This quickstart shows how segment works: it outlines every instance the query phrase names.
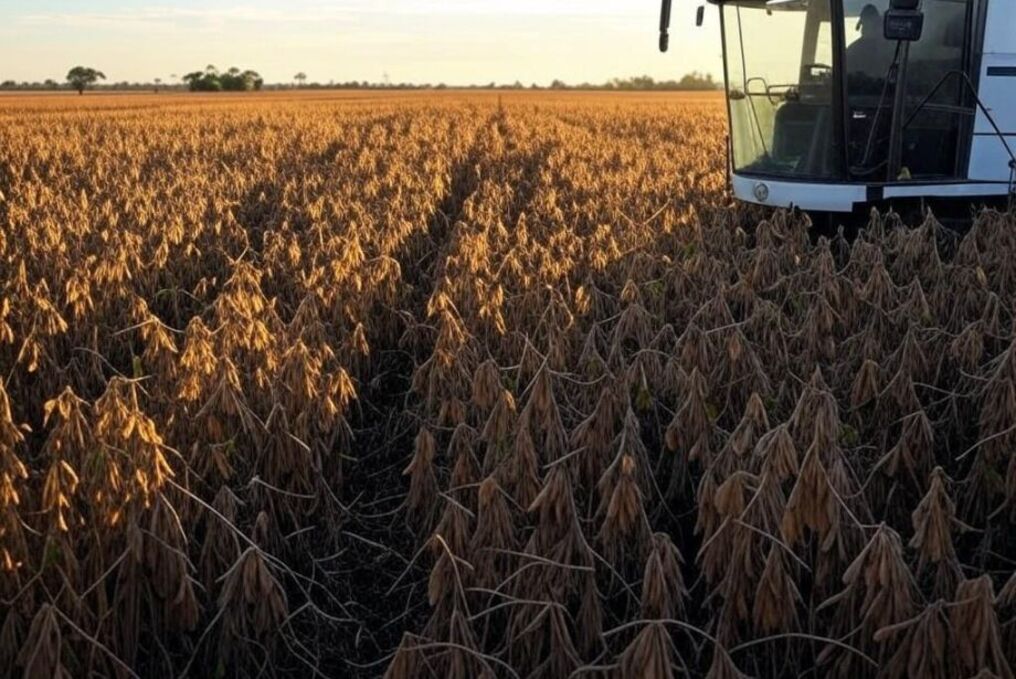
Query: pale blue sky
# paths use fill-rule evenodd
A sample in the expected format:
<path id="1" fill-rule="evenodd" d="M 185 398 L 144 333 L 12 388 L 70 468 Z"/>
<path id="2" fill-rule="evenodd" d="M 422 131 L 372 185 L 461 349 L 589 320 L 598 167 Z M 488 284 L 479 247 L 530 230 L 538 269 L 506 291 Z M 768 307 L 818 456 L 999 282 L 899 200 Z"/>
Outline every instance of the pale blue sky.
<path id="1" fill-rule="evenodd" d="M 290 81 L 296 71 L 305 71 L 311 81 L 381 80 L 386 72 L 393 81 L 460 84 L 515 81 L 547 83 L 552 79 L 599 82 L 615 77 L 648 74 L 656 78 L 673 78 L 695 69 L 720 75 L 722 66 L 716 9 L 708 6 L 706 27 L 694 27 L 696 0 L 675 0 L 671 53 L 662 56 L 656 49 L 659 0 L 294 0 L 272 2 L 253 0 L 0 0 L 0 80 L 60 80 L 70 67 L 78 63 L 102 69 L 111 81 L 148 81 L 203 68 L 207 64 L 257 69 L 268 82 Z"/>

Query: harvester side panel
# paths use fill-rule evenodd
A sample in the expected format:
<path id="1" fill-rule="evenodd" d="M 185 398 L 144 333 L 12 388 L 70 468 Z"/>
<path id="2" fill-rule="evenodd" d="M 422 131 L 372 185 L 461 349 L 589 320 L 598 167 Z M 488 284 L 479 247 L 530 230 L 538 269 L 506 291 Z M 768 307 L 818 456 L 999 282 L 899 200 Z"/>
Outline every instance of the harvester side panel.
<path id="1" fill-rule="evenodd" d="M 980 77 L 979 96 L 989 110 L 999 128 L 1005 135 L 1010 148 L 1016 153 L 1016 0 L 990 0 L 984 39 L 984 47 Z M 976 121 L 968 175 L 970 179 L 981 181 L 1009 181 L 1011 176 L 1010 157 L 987 117 L 979 109 Z"/>

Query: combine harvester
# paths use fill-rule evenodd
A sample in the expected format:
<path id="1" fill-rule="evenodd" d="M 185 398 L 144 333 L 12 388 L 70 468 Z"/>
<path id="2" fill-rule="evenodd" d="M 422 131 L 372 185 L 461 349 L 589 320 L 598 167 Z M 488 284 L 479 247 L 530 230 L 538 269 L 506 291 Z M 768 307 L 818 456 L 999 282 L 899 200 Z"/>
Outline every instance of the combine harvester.
<path id="1" fill-rule="evenodd" d="M 730 130 L 730 166 L 732 190 L 737 200 L 775 207 L 794 207 L 837 221 L 866 214 L 874 206 L 931 206 L 938 215 L 970 216 L 971 207 L 1003 204 L 1013 198 L 1016 176 L 1016 0 L 709 0 L 720 12 Z M 668 50 L 671 0 L 662 0 L 660 50 Z M 697 24 L 702 25 L 705 7 L 698 7 Z"/>

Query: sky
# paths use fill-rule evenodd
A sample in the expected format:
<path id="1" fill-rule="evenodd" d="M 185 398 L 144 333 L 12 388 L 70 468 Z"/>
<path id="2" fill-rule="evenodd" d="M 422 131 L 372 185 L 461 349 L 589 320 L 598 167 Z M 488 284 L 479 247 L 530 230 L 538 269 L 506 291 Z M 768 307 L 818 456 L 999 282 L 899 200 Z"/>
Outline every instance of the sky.
<path id="1" fill-rule="evenodd" d="M 611 78 L 648 75 L 658 79 L 677 78 L 693 70 L 721 75 L 722 63 L 718 12 L 709 5 L 704 28 L 695 27 L 696 0 L 674 1 L 671 50 L 666 56 L 657 51 L 659 0 L 291 0 L 0 0 L 0 80 L 39 81 L 49 78 L 60 81 L 71 67 L 79 64 L 103 70 L 109 81 L 150 82 L 204 68 L 207 64 L 256 70 L 269 82 L 291 82 L 295 73 L 303 71 L 311 82 L 383 81 L 386 73 L 392 82 L 471 84 L 524 82 L 546 84 L 556 77 L 570 83 L 603 82 Z"/>

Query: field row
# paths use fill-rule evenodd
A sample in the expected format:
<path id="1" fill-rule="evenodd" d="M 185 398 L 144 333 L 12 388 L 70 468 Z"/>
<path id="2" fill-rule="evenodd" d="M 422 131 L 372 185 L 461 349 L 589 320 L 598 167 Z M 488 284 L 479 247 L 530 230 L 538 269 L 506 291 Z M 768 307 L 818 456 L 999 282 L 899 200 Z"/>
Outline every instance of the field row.
<path id="1" fill-rule="evenodd" d="M 814 667 L 837 676 L 1011 677 L 1016 657 L 1016 326 L 1016 217 L 985 212 L 963 237 L 927 220 L 905 228 L 894 215 L 876 215 L 858 239 L 816 238 L 801 214 L 764 214 L 728 204 L 724 163 L 726 117 L 720 101 L 703 97 L 449 94 L 426 97 L 205 99 L 169 97 L 0 100 L 0 598 L 9 603 L 0 628 L 0 666 L 28 676 L 250 674 L 407 677 L 796 676 Z"/>

